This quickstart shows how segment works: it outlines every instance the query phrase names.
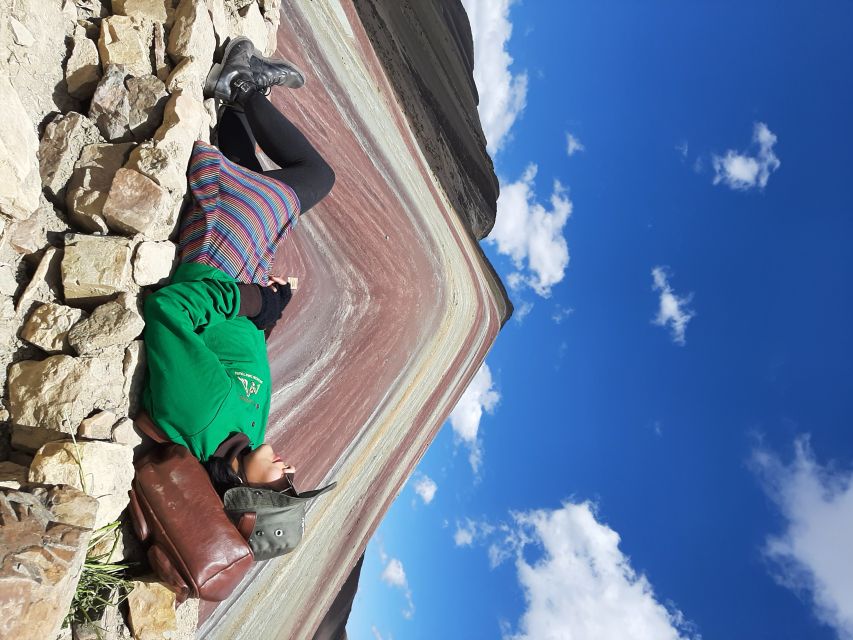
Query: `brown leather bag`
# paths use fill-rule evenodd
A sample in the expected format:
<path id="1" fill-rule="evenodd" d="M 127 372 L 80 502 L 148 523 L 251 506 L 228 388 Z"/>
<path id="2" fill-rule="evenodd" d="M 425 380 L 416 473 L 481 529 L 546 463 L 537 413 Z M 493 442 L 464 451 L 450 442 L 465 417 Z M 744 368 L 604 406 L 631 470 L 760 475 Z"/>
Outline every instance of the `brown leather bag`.
<path id="1" fill-rule="evenodd" d="M 160 442 L 135 461 L 136 473 L 130 493 L 130 516 L 137 535 L 143 542 L 149 542 L 148 559 L 160 579 L 175 592 L 181 602 L 188 597 L 197 597 L 210 601 L 221 601 L 228 597 L 255 561 L 251 549 L 243 535 L 225 513 L 222 501 L 213 488 L 206 471 L 196 458 L 183 446 L 166 442 L 156 428 L 151 433 L 149 425 L 136 422 L 140 429 Z"/>

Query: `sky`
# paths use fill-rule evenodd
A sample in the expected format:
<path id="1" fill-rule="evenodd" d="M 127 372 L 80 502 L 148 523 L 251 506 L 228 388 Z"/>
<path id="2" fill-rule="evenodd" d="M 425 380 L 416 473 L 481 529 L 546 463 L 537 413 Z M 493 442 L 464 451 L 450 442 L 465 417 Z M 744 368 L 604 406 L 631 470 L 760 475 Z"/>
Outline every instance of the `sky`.
<path id="1" fill-rule="evenodd" d="M 723 1 L 690 2 L 462 0 L 472 22 L 480 116 L 501 186 L 496 225 L 482 245 L 506 284 L 516 309 L 475 378 L 378 529 L 368 548 L 348 633 L 355 640 L 434 638 L 574 639 L 853 639 L 853 300 L 851 296 L 853 216 L 849 175 L 853 128 L 853 2 Z"/>

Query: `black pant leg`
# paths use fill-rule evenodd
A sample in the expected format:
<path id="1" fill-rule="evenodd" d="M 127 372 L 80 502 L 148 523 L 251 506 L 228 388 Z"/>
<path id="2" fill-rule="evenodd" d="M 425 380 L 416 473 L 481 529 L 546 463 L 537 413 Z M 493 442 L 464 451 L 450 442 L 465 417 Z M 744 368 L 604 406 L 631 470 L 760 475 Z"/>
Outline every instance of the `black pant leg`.
<path id="1" fill-rule="evenodd" d="M 257 143 L 266 155 L 281 168 L 262 172 L 268 176 L 284 182 L 295 191 L 300 201 L 301 212 L 305 213 L 330 192 L 335 180 L 334 171 L 304 136 L 301 131 L 282 114 L 260 93 L 254 93 L 244 104 L 245 116 Z"/>

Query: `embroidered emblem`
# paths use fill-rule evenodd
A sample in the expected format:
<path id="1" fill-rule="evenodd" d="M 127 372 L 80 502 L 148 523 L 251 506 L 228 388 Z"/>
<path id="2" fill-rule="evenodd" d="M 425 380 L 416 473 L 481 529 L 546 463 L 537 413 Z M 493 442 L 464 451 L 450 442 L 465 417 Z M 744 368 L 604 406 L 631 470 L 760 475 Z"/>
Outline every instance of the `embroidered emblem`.
<path id="1" fill-rule="evenodd" d="M 236 370 L 235 375 L 242 385 L 246 396 L 250 397 L 257 394 L 263 383 L 261 379 L 251 374 Z"/>

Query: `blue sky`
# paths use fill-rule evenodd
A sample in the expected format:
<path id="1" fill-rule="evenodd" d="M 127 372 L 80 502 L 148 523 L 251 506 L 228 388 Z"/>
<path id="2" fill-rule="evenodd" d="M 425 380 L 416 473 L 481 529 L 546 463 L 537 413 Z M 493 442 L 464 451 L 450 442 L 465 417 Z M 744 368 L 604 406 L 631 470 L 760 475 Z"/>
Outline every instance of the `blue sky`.
<path id="1" fill-rule="evenodd" d="M 853 339 L 850 165 L 853 103 L 853 5 L 849 2 L 520 2 L 464 0 L 474 30 L 481 117 L 502 187 L 497 226 L 483 246 L 510 288 L 516 309 L 481 370 L 371 541 L 348 633 L 356 640 L 423 638 L 693 638 L 852 639 L 853 633 Z"/>

